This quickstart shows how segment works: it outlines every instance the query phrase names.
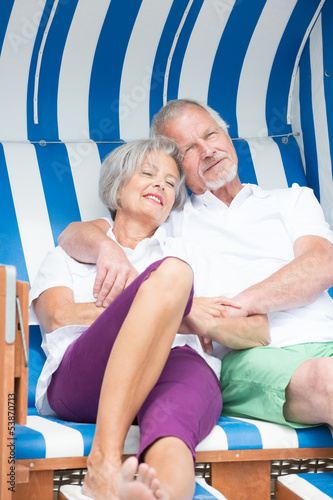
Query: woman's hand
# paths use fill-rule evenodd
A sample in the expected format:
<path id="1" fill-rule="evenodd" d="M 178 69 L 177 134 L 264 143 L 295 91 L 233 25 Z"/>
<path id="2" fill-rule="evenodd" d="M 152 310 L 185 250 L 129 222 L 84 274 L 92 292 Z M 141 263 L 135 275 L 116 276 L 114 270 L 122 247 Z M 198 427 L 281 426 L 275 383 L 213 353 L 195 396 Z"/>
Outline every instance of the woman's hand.
<path id="1" fill-rule="evenodd" d="M 204 298 L 194 299 L 193 306 L 189 315 L 183 321 L 180 328 L 179 333 L 188 334 L 196 334 L 200 337 L 203 348 L 206 353 L 211 354 L 213 350 L 211 341 L 213 340 L 232 349 L 245 349 L 258 346 L 268 345 L 270 342 L 270 330 L 267 315 L 237 316 L 232 315 L 240 309 L 239 304 L 231 299 L 227 299 L 223 297 L 210 298 L 212 299 Z"/>
<path id="2" fill-rule="evenodd" d="M 239 304 L 235 301 L 226 297 L 221 296 L 212 298 L 204 297 L 198 297 L 193 299 L 193 304 L 189 314 L 183 321 L 180 326 L 179 333 L 186 334 L 195 334 L 199 336 L 204 351 L 211 355 L 213 349 L 211 339 L 208 334 L 212 329 L 214 322 L 214 318 L 220 318 L 228 316 L 230 310 L 239 308 Z"/>

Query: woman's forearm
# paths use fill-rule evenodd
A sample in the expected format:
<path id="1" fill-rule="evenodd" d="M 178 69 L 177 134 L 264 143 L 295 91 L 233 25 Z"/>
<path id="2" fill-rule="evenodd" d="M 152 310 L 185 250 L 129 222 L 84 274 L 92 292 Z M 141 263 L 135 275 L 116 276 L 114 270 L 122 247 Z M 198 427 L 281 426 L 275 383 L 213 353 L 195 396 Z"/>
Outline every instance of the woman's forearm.
<path id="1" fill-rule="evenodd" d="M 91 302 L 92 303 L 80 303 L 70 304 L 59 309 L 57 311 L 52 318 L 51 325 L 52 323 L 52 332 L 57 328 L 70 325 L 81 325 L 90 326 L 100 315 L 105 309 L 101 307 L 97 307 L 95 303 Z"/>
<path id="2" fill-rule="evenodd" d="M 239 309 L 227 306 L 221 306 L 220 302 L 222 298 L 205 298 L 194 299 L 190 314 L 184 319 L 179 329 L 179 333 L 186 334 L 195 334 L 206 339 L 214 340 L 219 343 L 233 349 L 244 349 L 257 346 L 269 345 L 270 341 L 270 331 L 268 319 L 266 315 L 239 316 L 231 316 L 230 311 Z"/>
<path id="3" fill-rule="evenodd" d="M 242 317 L 220 317 L 212 319 L 208 328 L 205 336 L 223 345 L 235 350 L 244 349 L 260 346 L 267 346 L 270 342 L 270 331 L 268 319 L 266 315 L 252 315 L 254 316 Z"/>
<path id="4" fill-rule="evenodd" d="M 72 325 L 81 325 L 90 326 L 100 315 L 104 311 L 104 307 L 97 307 L 94 302 L 84 303 L 73 303 L 71 290 L 65 287 L 54 287 L 43 292 L 33 303 L 34 310 L 40 324 L 47 333 L 49 333 L 61 327 Z"/>

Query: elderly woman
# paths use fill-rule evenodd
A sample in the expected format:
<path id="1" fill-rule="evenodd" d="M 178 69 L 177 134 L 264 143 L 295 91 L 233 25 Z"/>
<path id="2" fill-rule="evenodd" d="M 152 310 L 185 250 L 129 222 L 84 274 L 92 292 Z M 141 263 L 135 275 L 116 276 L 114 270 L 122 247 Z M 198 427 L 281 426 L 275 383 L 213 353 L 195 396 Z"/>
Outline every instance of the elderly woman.
<path id="1" fill-rule="evenodd" d="M 97 500 L 101 499 L 136 498 L 191 499 L 194 491 L 194 474 L 195 446 L 211 431 L 221 413 L 222 403 L 219 382 L 220 360 L 205 353 L 195 333 L 242 349 L 267 342 L 268 329 L 265 317 L 252 323 L 252 318 L 223 318 L 223 309 L 217 298 L 190 314 L 193 292 L 193 276 L 191 266 L 177 256 L 183 252 L 171 250 L 162 225 L 172 209 L 182 206 L 185 195 L 184 177 L 180 164 L 178 146 L 171 140 L 162 137 L 154 140 L 137 141 L 117 148 L 103 162 L 100 180 L 100 194 L 115 220 L 109 234 L 125 251 L 129 259 L 140 274 L 106 309 L 96 306 L 93 289 L 97 266 L 76 262 L 59 247 L 50 252 L 40 269 L 31 291 L 31 315 L 36 317 L 43 330 L 43 344 L 47 359 L 37 386 L 36 405 L 42 415 L 56 415 L 65 420 L 96 423 L 96 431 L 88 462 L 88 470 L 82 492 Z M 125 437 L 136 416 L 140 430 L 140 446 L 138 457 L 140 463 L 138 477 L 134 480 L 138 462 L 131 457 L 122 466 L 122 456 Z M 242 341 L 237 337 L 237 321 Z"/>

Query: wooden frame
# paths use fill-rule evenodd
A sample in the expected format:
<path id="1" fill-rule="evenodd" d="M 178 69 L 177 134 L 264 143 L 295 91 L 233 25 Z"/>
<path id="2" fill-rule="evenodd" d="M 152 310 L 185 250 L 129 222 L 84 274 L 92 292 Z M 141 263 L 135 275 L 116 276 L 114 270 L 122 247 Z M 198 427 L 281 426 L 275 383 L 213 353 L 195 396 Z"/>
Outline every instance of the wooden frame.
<path id="1" fill-rule="evenodd" d="M 2 441 L 0 452 L 0 469 L 1 479 L 0 500 L 9 500 L 13 498 L 12 493 L 18 482 L 28 478 L 28 471 L 15 462 L 15 448 L 14 421 L 22 425 L 26 424 L 27 407 L 28 369 L 24 354 L 23 340 L 21 334 L 23 332 L 27 350 L 28 348 L 28 301 L 29 287 L 28 283 L 16 280 L 16 270 L 11 266 L 0 266 L 0 319 L 0 362 L 0 430 Z M 9 298 L 8 293 L 9 286 L 12 290 Z"/>
<path id="2" fill-rule="evenodd" d="M 197 462 L 210 463 L 212 486 L 223 493 L 228 500 L 271 500 L 271 460 L 286 460 L 312 458 L 329 458 L 333 456 L 333 448 L 304 448 L 302 449 L 241 450 L 225 451 L 197 452 Z M 12 498 L 16 500 L 31 500 L 36 499 L 53 500 L 53 475 L 55 470 L 86 468 L 86 457 L 43 459 L 17 461 L 28 472 L 29 480 L 16 486 L 16 492 Z"/>

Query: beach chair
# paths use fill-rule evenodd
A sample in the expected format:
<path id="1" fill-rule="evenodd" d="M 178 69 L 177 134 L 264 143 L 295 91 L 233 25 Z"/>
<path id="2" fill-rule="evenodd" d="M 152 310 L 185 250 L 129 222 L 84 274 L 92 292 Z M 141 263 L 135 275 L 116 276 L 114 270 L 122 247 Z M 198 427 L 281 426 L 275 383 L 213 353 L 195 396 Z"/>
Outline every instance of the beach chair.
<path id="1" fill-rule="evenodd" d="M 313 188 L 329 222 L 333 223 L 332 197 L 333 189 L 331 162 L 333 117 L 332 96 L 332 0 L 239 1 L 191 0 L 142 1 L 125 3 L 121 0 L 101 0 L 97 3 L 86 0 L 4 0 L 0 6 L 0 311 L 0 422 L 1 440 L 0 469 L 1 477 L 0 500 L 52 500 L 55 471 L 84 469 L 94 434 L 94 425 L 73 423 L 38 416 L 34 404 L 34 390 L 44 359 L 38 327 L 28 327 L 27 304 L 28 289 L 47 251 L 56 245 L 58 235 L 72 220 L 88 220 L 107 215 L 97 195 L 98 176 L 101 162 L 108 152 L 124 141 L 147 136 L 151 118 L 167 100 L 179 97 L 191 97 L 208 103 L 226 119 L 239 157 L 239 171 L 242 182 L 254 182 L 267 189 L 290 186 L 295 182 Z M 275 461 L 294 461 L 311 458 L 327 460 L 333 456 L 332 431 L 327 426 L 298 430 L 265 422 L 224 417 L 197 449 L 197 462 L 209 464 L 210 484 L 230 500 L 268 500 L 271 496 L 271 464 Z M 126 440 L 125 455 L 135 454 L 138 444 L 138 429 L 133 425 Z M 13 436 L 13 408 L 17 422 Z"/>

